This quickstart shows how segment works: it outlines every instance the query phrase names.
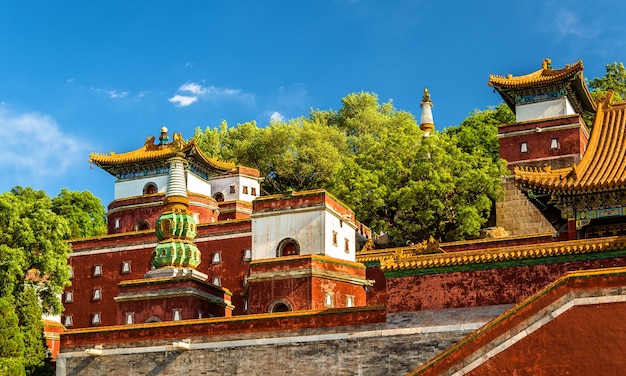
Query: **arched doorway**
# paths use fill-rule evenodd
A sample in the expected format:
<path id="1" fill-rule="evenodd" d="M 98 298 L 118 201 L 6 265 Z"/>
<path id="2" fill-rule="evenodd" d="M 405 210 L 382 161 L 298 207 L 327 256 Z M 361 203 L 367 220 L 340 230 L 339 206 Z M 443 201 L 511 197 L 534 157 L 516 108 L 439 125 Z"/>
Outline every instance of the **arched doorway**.
<path id="1" fill-rule="evenodd" d="M 277 257 L 285 256 L 300 255 L 300 247 L 298 243 L 295 239 L 291 238 L 284 238 L 279 244 L 277 248 L 276 253 Z"/>
<path id="2" fill-rule="evenodd" d="M 141 220 L 136 226 L 137 231 L 142 231 L 151 229 L 149 223 L 145 220 Z"/>
<path id="3" fill-rule="evenodd" d="M 155 183 L 151 182 L 149 182 L 144 186 L 143 193 L 145 195 L 157 193 L 158 189 Z"/>
<path id="4" fill-rule="evenodd" d="M 288 312 L 293 311 L 293 307 L 292 307 L 291 303 L 284 299 L 276 299 L 270 306 L 268 311 L 271 313 Z"/>

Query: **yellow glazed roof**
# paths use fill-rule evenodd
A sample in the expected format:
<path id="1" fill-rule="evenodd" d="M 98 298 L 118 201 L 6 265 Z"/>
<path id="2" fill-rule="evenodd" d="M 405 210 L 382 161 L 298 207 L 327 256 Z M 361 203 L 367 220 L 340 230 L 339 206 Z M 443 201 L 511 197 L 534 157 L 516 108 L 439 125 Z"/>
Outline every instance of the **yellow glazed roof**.
<path id="1" fill-rule="evenodd" d="M 587 149 L 579 164 L 568 168 L 555 169 L 545 168 L 518 167 L 514 169 L 515 180 L 518 185 L 545 191 L 574 193 L 579 192 L 594 192 L 611 190 L 626 187 L 626 181 L 626 101 L 612 104 L 610 100 L 612 94 L 610 91 L 599 105 L 594 123 L 592 136 Z"/>
<path id="2" fill-rule="evenodd" d="M 488 84 L 498 91 L 509 107 L 515 112 L 517 104 L 526 97 L 535 97 L 565 90 L 566 95 L 576 112 L 581 113 L 592 113 L 596 111 L 596 105 L 592 98 L 586 85 L 583 73 L 584 68 L 583 64 L 580 60 L 573 64 L 560 69 L 553 69 L 551 63 L 551 59 L 543 59 L 542 68 L 532 73 L 520 76 L 514 76 L 510 74 L 506 76 L 494 75 L 490 75 Z"/>
<path id="3" fill-rule="evenodd" d="M 511 246 L 499 248 L 446 253 L 418 255 L 410 257 L 390 257 L 380 260 L 381 271 L 392 271 L 439 268 L 500 262 L 518 260 L 524 260 L 576 254 L 583 254 L 622 249 L 626 244 L 626 237 L 617 237 L 612 237 L 593 239 L 586 239 L 547 243 L 532 245 Z"/>
<path id="4" fill-rule="evenodd" d="M 508 76 L 490 75 L 489 80 L 489 85 L 495 87 L 510 88 L 536 86 L 544 84 L 560 82 L 571 78 L 578 74 L 583 72 L 583 64 L 581 60 L 578 61 L 572 65 L 567 65 L 561 69 L 552 69 L 550 59 L 545 59 L 542 64 L 542 68 L 530 74 L 519 76 L 513 76 L 509 74 Z"/>
<path id="5" fill-rule="evenodd" d="M 236 167 L 234 163 L 222 161 L 212 158 L 207 157 L 197 146 L 195 139 L 185 142 L 180 134 L 175 133 L 173 136 L 173 141 L 164 145 L 154 143 L 155 137 L 147 137 L 144 145 L 140 148 L 129 152 L 118 154 L 112 152 L 108 154 L 94 153 L 90 154 L 89 162 L 94 164 L 106 170 L 110 167 L 164 160 L 174 156 L 180 153 L 191 155 L 204 164 L 215 169 L 225 171 L 230 170 Z"/>

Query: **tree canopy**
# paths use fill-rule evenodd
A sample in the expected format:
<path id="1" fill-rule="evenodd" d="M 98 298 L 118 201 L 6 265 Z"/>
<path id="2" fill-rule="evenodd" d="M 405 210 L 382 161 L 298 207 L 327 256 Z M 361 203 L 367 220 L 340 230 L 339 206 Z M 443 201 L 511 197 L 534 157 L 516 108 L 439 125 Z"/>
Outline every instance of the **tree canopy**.
<path id="1" fill-rule="evenodd" d="M 338 110 L 311 110 L 308 116 L 286 121 L 274 121 L 264 127 L 258 127 L 254 121 L 230 127 L 224 122 L 217 128 L 196 129 L 196 138 L 202 150 L 210 156 L 231 161 L 259 169 L 263 178 L 262 188 L 265 193 L 271 194 L 294 190 L 325 188 L 354 209 L 358 219 L 377 232 L 384 232 L 393 236 L 396 243 L 415 242 L 433 236 L 441 240 L 454 240 L 475 236 L 489 216 L 492 201 L 500 195 L 499 177 L 503 171 L 497 150 L 497 124 L 500 119 L 508 121 L 512 115 L 505 107 L 490 108 L 488 116 L 476 111 L 459 129 L 440 132 L 425 138 L 412 114 L 395 109 L 392 102 L 380 103 L 376 94 L 362 92 L 351 94 L 342 99 L 342 108 Z M 496 129 L 485 129 L 484 123 Z"/>
<path id="2" fill-rule="evenodd" d="M 107 230 L 106 217 L 105 209 L 98 198 L 91 193 L 87 191 L 80 192 L 76 191 L 70 191 L 64 187 L 59 194 L 52 199 L 52 204 L 51 208 L 53 212 L 61 216 L 67 220 L 70 228 L 70 238 L 81 238 L 106 234 Z"/>
<path id="3" fill-rule="evenodd" d="M 0 194 L 0 281 L 0 317 L 7 317 L 0 321 L 0 340 L 7 351 L 0 350 L 0 371 L 9 370 L 7 374 L 37 374 L 48 369 L 44 362 L 48 355 L 43 336 L 41 319 L 42 313 L 59 314 L 63 307 L 59 298 L 65 286 L 69 285 L 69 269 L 67 261 L 72 249 L 67 240 L 73 234 L 85 236 L 101 233 L 104 210 L 97 199 L 87 192 L 71 192 L 65 189 L 54 199 L 50 199 L 45 192 L 17 186 L 9 192 Z M 12 346 L 6 348 L 5 343 Z"/>
<path id="4" fill-rule="evenodd" d="M 622 62 L 613 62 L 612 64 L 608 64 L 605 66 L 606 70 L 604 77 L 597 77 L 589 81 L 589 86 L 592 90 L 591 94 L 596 101 L 600 95 L 604 95 L 609 90 L 613 90 L 613 100 L 622 100 L 626 99 L 626 69 Z"/>

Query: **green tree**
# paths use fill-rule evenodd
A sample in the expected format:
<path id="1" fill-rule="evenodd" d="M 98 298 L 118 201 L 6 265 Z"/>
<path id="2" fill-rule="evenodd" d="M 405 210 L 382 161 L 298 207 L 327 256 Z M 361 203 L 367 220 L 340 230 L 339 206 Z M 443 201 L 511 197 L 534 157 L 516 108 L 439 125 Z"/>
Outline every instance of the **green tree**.
<path id="1" fill-rule="evenodd" d="M 608 64 L 605 66 L 606 72 L 603 77 L 597 77 L 590 81 L 589 85 L 593 90 L 591 94 L 596 101 L 600 95 L 605 95 L 608 90 L 613 90 L 613 100 L 622 100 L 626 98 L 626 69 L 622 62 L 613 62 L 612 64 Z"/>
<path id="2" fill-rule="evenodd" d="M 232 161 L 241 165 L 257 168 L 264 179 L 262 185 L 263 191 L 268 194 L 280 193 L 289 190 L 305 190 L 314 187 L 325 187 L 333 177 L 341 162 L 341 149 L 345 144 L 342 132 L 325 124 L 321 121 L 300 118 L 284 122 L 276 121 L 263 128 L 257 126 L 256 122 L 247 122 L 230 128 L 224 123 L 217 129 L 196 130 L 196 139 L 203 152 L 212 157 Z"/>
<path id="3" fill-rule="evenodd" d="M 43 334 L 42 311 L 37 298 L 35 290 L 32 286 L 26 285 L 20 296 L 16 307 L 19 320 L 19 325 L 23 336 L 24 344 L 24 365 L 28 375 L 38 374 L 42 371 L 46 371 L 49 367 L 45 362 L 49 355 Z"/>
<path id="4" fill-rule="evenodd" d="M 507 108 L 500 106 L 485 113 L 475 112 L 457 129 L 424 138 L 412 114 L 394 109 L 392 101 L 380 104 L 376 94 L 363 92 L 351 94 L 342 99 L 342 108 L 338 110 L 312 110 L 307 118 L 300 118 L 282 122 L 272 122 L 263 129 L 252 122 L 230 128 L 224 123 L 217 129 L 196 130 L 196 140 L 207 155 L 258 168 L 264 178 L 262 188 L 267 193 L 278 193 L 293 190 L 325 188 L 352 207 L 358 219 L 369 226 L 376 232 L 382 231 L 393 235 L 397 242 L 418 241 L 431 235 L 443 240 L 459 239 L 476 235 L 488 217 L 492 202 L 500 193 L 499 177 L 503 171 L 497 148 L 497 124 L 511 120 L 513 116 Z"/>
<path id="5" fill-rule="evenodd" d="M 18 318 L 15 312 L 14 307 L 10 299 L 6 297 L 0 297 L 0 375 L 25 375 L 24 360 L 24 345 L 23 336 L 18 325 Z"/>
<path id="6" fill-rule="evenodd" d="M 451 241 L 476 236 L 487 221 L 494 201 L 501 196 L 500 177 L 504 171 L 498 163 L 493 163 L 490 156 L 466 153 L 455 144 L 454 140 L 443 132 L 424 139 L 415 151 L 415 162 L 408 181 L 392 193 L 389 201 L 395 204 L 397 211 L 388 232 L 401 239 L 416 242 L 432 236 L 437 239 Z"/>
<path id="7" fill-rule="evenodd" d="M 20 295 L 25 283 L 36 285 L 37 294 L 44 313 L 57 314 L 62 311 L 62 304 L 58 298 L 65 286 L 69 285 L 69 272 L 67 261 L 72 248 L 65 240 L 70 233 L 67 220 L 53 212 L 51 199 L 42 191 L 36 191 L 31 188 L 14 187 L 10 192 L 0 194 L 0 247 L 7 252 L 0 253 L 0 263 L 3 267 L 0 271 L 7 279 L 3 281 L 2 292 L 12 297 L 14 305 Z"/>
<path id="8" fill-rule="evenodd" d="M 106 234 L 107 230 L 105 209 L 98 198 L 88 191 L 79 192 L 75 191 L 70 191 L 64 187 L 59 194 L 52 200 L 52 211 L 66 219 L 69 224 L 71 232 L 70 238 L 81 238 Z"/>
<path id="9" fill-rule="evenodd" d="M 474 155 L 482 155 L 491 157 L 494 163 L 500 163 L 498 133 L 498 126 L 502 124 L 515 123 L 515 116 L 506 103 L 501 103 L 498 105 L 481 111 L 477 109 L 473 112 L 457 126 L 448 128 L 442 133 L 446 133 L 452 137 L 459 148 L 466 153 Z"/>

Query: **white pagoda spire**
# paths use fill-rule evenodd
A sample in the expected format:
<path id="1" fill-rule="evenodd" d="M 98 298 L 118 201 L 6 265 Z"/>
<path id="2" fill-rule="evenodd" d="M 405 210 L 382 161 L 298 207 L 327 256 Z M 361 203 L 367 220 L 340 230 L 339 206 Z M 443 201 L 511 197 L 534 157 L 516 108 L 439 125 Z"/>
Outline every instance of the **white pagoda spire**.
<path id="1" fill-rule="evenodd" d="M 420 124 L 420 129 L 424 132 L 426 136 L 430 135 L 435 129 L 432 111 L 433 104 L 431 100 L 430 95 L 427 88 L 425 88 L 423 97 L 420 106 L 422 109 Z"/>

